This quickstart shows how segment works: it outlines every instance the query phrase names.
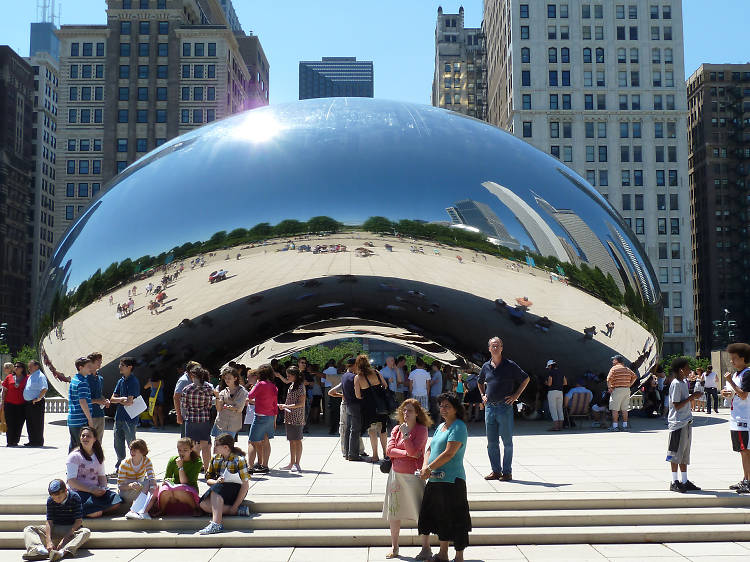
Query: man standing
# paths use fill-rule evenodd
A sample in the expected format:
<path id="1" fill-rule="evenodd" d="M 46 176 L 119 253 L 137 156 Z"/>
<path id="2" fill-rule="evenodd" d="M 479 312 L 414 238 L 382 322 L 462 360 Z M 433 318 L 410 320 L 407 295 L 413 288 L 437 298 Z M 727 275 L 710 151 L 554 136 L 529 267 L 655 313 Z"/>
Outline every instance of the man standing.
<path id="1" fill-rule="evenodd" d="M 119 364 L 119 371 L 122 376 L 116 384 L 110 403 L 117 405 L 114 426 L 114 444 L 117 460 L 114 471 L 117 472 L 121 463 L 126 457 L 125 443 L 129 444 L 136 439 L 136 429 L 139 420 L 138 416 L 132 417 L 125 411 L 125 406 L 132 406 L 135 398 L 140 396 L 140 384 L 137 378 L 132 374 L 135 366 L 135 359 L 131 357 L 121 357 Z"/>
<path id="2" fill-rule="evenodd" d="M 361 461 L 360 452 L 360 437 L 362 430 L 361 405 L 361 399 L 357 398 L 355 392 L 354 380 L 355 374 L 353 371 L 355 359 L 351 358 L 347 362 L 347 370 L 342 376 L 342 387 L 343 401 L 346 406 L 346 421 L 344 435 L 344 456 L 350 461 Z"/>
<path id="3" fill-rule="evenodd" d="M 23 397 L 26 402 L 25 407 L 25 411 L 26 423 L 29 441 L 23 446 L 36 447 L 41 447 L 44 443 L 44 426 L 45 398 L 48 388 L 48 384 L 46 376 L 40 371 L 40 362 L 31 359 L 28 363 L 28 368 L 29 374 L 23 392 Z"/>
<path id="4" fill-rule="evenodd" d="M 92 404 L 90 390 L 87 380 L 87 376 L 92 371 L 93 365 L 90 359 L 86 357 L 80 357 L 75 362 L 75 366 L 78 372 L 72 378 L 69 388 L 69 399 L 67 424 L 69 429 L 70 437 L 69 452 L 80 444 L 80 433 L 82 428 L 86 426 L 93 427 L 93 422 L 91 414 Z"/>
<path id="5" fill-rule="evenodd" d="M 92 372 L 87 376 L 87 380 L 91 393 L 93 429 L 96 431 L 97 439 L 102 443 L 105 424 L 105 414 L 103 408 L 109 407 L 109 401 L 104 398 L 103 393 L 103 378 L 99 373 L 102 363 L 102 354 L 98 352 L 93 352 L 87 356 L 92 362 Z"/>
<path id="6" fill-rule="evenodd" d="M 528 384 L 529 376 L 513 361 L 502 357 L 503 341 L 495 335 L 488 343 L 491 359 L 482 366 L 478 381 L 478 385 L 485 408 L 485 420 L 488 445 L 488 454 L 492 471 L 484 478 L 488 480 L 496 480 L 511 481 L 512 475 L 514 405 Z M 499 443 L 501 437 L 504 449 L 501 463 Z"/>
<path id="7" fill-rule="evenodd" d="M 719 378 L 717 373 L 713 369 L 712 365 L 708 365 L 707 371 L 704 375 L 704 389 L 706 396 L 706 401 L 707 413 L 711 414 L 711 404 L 713 400 L 715 414 L 719 412 L 718 403 L 718 386 Z"/>
<path id="8" fill-rule="evenodd" d="M 690 408 L 690 401 L 699 397 L 702 393 L 698 392 L 690 393 L 685 379 L 690 372 L 689 360 L 685 357 L 678 357 L 672 361 L 671 368 L 674 377 L 669 388 L 669 402 L 668 425 L 669 433 L 668 448 L 666 460 L 671 463 L 671 469 L 672 477 L 669 490 L 681 493 L 689 491 L 698 491 L 701 489 L 688 480 L 687 467 L 690 462 L 690 453 L 692 437 L 692 414 Z M 678 480 L 678 466 L 681 471 L 681 480 Z"/>
<path id="9" fill-rule="evenodd" d="M 624 365 L 626 359 L 621 355 L 615 355 L 612 359 L 612 366 L 607 377 L 607 383 L 610 394 L 610 401 L 609 406 L 612 416 L 612 425 L 608 431 L 628 431 L 628 416 L 630 393 L 630 388 L 637 379 L 635 373 Z M 620 411 L 622 414 L 622 427 L 618 429 L 618 419 Z"/>
<path id="10" fill-rule="evenodd" d="M 325 376 L 324 381 L 324 399 L 327 409 L 327 414 L 329 429 L 329 435 L 334 435 L 338 433 L 340 417 L 341 398 L 329 395 L 329 391 L 341 382 L 341 377 L 338 373 L 335 359 L 330 359 L 322 373 Z"/>
<path id="11" fill-rule="evenodd" d="M 429 373 L 424 369 L 425 364 L 422 358 L 418 357 L 416 360 L 416 368 L 412 370 L 408 377 L 409 383 L 409 388 L 410 396 L 420 402 L 420 404 L 425 411 L 430 411 L 429 398 L 430 393 L 431 377 Z"/>
<path id="12" fill-rule="evenodd" d="M 406 366 L 406 360 L 404 356 L 399 356 L 396 360 L 397 383 L 396 396 L 396 400 L 399 405 L 408 397 L 408 384 Z"/>
<path id="13" fill-rule="evenodd" d="M 431 375 L 429 396 L 430 414 L 433 420 L 439 420 L 440 418 L 437 399 L 443 391 L 443 375 L 440 369 L 441 365 L 438 361 L 433 361 L 430 368 L 430 377 Z"/>

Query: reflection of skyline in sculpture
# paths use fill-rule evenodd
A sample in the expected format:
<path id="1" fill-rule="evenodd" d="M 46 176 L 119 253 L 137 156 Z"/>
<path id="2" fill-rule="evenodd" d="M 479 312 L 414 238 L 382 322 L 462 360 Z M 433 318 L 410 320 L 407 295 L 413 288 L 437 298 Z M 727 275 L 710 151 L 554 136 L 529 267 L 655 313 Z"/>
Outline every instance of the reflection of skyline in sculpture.
<path id="1" fill-rule="evenodd" d="M 500 219 L 491 209 L 488 205 L 480 202 L 468 199 L 464 199 L 456 202 L 453 206 L 445 208 L 453 224 L 458 225 L 458 224 L 471 226 L 478 229 L 489 237 L 497 240 L 499 244 L 514 250 L 521 250 L 521 245 L 518 240 L 512 237 Z"/>
<path id="2" fill-rule="evenodd" d="M 520 197 L 509 189 L 494 182 L 482 182 L 482 186 L 495 196 L 514 214 L 534 245 L 538 253 L 543 256 L 551 256 L 566 264 L 571 261 L 564 247 L 557 236 L 541 216 L 527 203 Z"/>
<path id="3" fill-rule="evenodd" d="M 586 262 L 590 267 L 598 267 L 605 276 L 611 274 L 620 291 L 624 291 L 623 276 L 613 258 L 597 236 L 586 223 L 575 211 L 568 209 L 557 209 L 547 201 L 532 191 L 535 200 L 543 210 L 551 216 L 563 229 L 580 251 L 582 260 Z"/>
<path id="4" fill-rule="evenodd" d="M 640 287 L 640 293 L 646 302 L 651 303 L 655 302 L 656 298 L 656 291 L 654 285 L 649 282 L 649 278 L 637 257 L 636 252 L 626 238 L 611 224 L 607 224 L 607 228 L 619 243 L 619 248 L 623 249 L 619 252 L 625 262 L 629 263 L 637 279 L 638 286 Z"/>

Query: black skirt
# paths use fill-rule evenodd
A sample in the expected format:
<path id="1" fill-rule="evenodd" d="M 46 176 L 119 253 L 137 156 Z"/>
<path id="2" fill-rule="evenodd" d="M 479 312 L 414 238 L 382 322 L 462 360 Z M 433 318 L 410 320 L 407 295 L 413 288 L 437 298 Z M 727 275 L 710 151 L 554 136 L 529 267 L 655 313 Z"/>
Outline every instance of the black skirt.
<path id="1" fill-rule="evenodd" d="M 446 482 L 427 482 L 420 510 L 418 525 L 419 535 L 436 534 L 440 541 L 448 541 L 453 543 L 455 550 L 460 551 L 464 550 L 469 544 L 469 533 L 472 528 L 465 480 L 457 478 L 454 483 Z"/>
<path id="2" fill-rule="evenodd" d="M 225 506 L 226 505 L 232 506 L 236 499 L 242 484 L 221 482 L 222 483 L 217 483 L 212 486 L 201 496 L 200 501 L 202 501 L 209 498 L 212 492 L 217 494 L 223 498 Z"/>

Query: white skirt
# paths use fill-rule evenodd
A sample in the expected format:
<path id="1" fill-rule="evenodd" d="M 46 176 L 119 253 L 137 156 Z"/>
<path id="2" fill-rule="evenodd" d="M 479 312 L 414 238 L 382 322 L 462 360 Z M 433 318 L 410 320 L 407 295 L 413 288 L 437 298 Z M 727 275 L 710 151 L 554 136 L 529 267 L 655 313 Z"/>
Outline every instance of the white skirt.
<path id="1" fill-rule="evenodd" d="M 425 482 L 413 474 L 401 473 L 396 472 L 392 469 L 389 473 L 383 506 L 382 517 L 387 520 L 407 520 L 418 521 L 425 486 Z"/>

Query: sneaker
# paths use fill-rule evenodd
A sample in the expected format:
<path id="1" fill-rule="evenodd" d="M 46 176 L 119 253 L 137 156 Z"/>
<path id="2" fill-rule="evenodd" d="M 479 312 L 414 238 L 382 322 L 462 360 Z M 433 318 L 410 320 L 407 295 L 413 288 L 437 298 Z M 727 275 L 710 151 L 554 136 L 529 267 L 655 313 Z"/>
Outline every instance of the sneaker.
<path id="1" fill-rule="evenodd" d="M 143 519 L 143 516 L 139 513 L 135 512 L 131 510 L 125 516 L 126 519 L 133 520 L 138 520 Z"/>
<path id="2" fill-rule="evenodd" d="M 258 463 L 255 463 L 251 468 L 254 470 L 256 470 L 262 467 L 262 465 Z"/>
<path id="3" fill-rule="evenodd" d="M 684 490 L 687 491 L 699 491 L 702 489 L 691 482 L 691 481 L 687 480 L 684 484 L 682 484 Z"/>
<path id="4" fill-rule="evenodd" d="M 208 525 L 196 533 L 196 534 L 200 535 L 204 535 L 215 534 L 223 532 L 224 528 L 222 524 L 218 524 L 212 521 Z"/>
<path id="5" fill-rule="evenodd" d="M 22 556 L 22 560 L 40 560 L 46 558 L 50 554 L 44 546 L 40 546 L 26 552 Z"/>
<path id="6" fill-rule="evenodd" d="M 249 517 L 250 515 L 250 511 L 249 506 L 243 504 L 239 506 L 237 514 L 238 516 Z"/>
<path id="7" fill-rule="evenodd" d="M 748 481 L 744 479 L 737 483 L 738 484 L 733 484 L 729 486 L 730 491 L 731 490 L 736 490 L 740 488 L 744 487 L 748 485 Z"/>
<path id="8" fill-rule="evenodd" d="M 49 554 L 49 559 L 51 562 L 55 562 L 63 559 L 66 553 L 66 551 L 62 551 L 52 550 Z"/>
<path id="9" fill-rule="evenodd" d="M 744 484 L 736 489 L 736 493 L 741 494 L 750 494 L 750 482 L 745 481 Z"/>
<path id="10" fill-rule="evenodd" d="M 682 484 L 676 481 L 672 481 L 669 488 L 670 491 L 681 493 L 684 493 L 685 491 Z"/>
<path id="11" fill-rule="evenodd" d="M 141 519 L 146 520 L 151 520 L 152 518 L 148 512 L 144 512 L 139 515 L 141 515 Z"/>
<path id="12" fill-rule="evenodd" d="M 620 431 L 624 432 L 628 432 L 630 428 L 630 426 L 621 426 L 617 429 Z"/>
<path id="13" fill-rule="evenodd" d="M 271 472 L 270 471 L 269 467 L 260 465 L 259 466 L 258 468 L 253 471 L 259 473 L 263 474 Z"/>
<path id="14" fill-rule="evenodd" d="M 294 468 L 296 472 L 301 473 L 301 468 L 299 464 L 295 464 Z"/>
<path id="15" fill-rule="evenodd" d="M 613 432 L 619 431 L 619 426 L 610 426 L 608 429 L 608 431 Z"/>

